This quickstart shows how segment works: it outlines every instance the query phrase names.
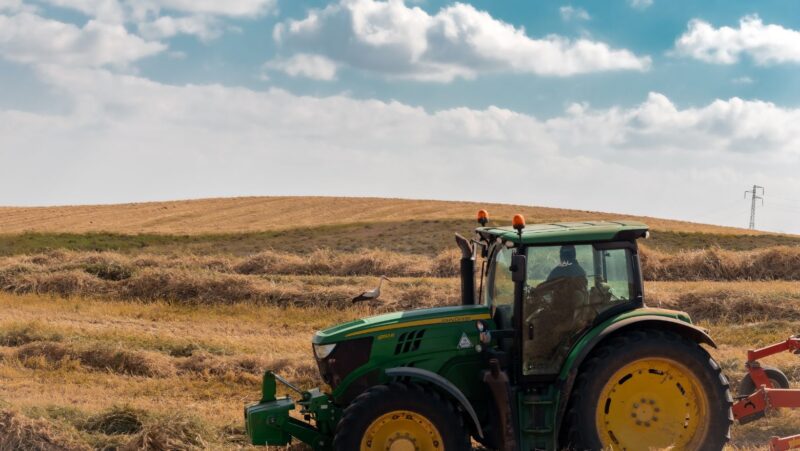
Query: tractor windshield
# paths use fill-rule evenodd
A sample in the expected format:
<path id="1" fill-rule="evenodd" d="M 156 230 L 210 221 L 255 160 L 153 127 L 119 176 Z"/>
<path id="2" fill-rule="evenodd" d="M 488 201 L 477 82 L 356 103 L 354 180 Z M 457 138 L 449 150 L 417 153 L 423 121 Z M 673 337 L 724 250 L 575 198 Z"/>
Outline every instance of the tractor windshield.
<path id="1" fill-rule="evenodd" d="M 570 348 L 600 313 L 611 307 L 627 303 L 634 298 L 636 288 L 633 267 L 633 255 L 628 248 L 599 248 L 593 245 L 576 245 L 531 247 L 527 251 L 527 277 L 523 313 L 526 340 L 523 345 L 523 374 L 553 374 L 557 373 Z"/>

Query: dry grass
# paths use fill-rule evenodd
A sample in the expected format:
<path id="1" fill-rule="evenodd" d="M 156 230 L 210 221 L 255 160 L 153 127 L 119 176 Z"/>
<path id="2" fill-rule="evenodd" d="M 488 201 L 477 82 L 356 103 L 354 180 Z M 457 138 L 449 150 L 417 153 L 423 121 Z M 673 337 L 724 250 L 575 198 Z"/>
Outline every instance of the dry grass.
<path id="1" fill-rule="evenodd" d="M 764 281 L 756 282 L 739 281 L 735 282 L 701 281 L 703 282 L 649 282 L 645 284 L 647 305 L 658 306 L 686 311 L 697 321 L 712 321 L 736 324 L 775 320 L 800 320 L 800 282 L 776 281 L 768 282 Z"/>
<path id="2" fill-rule="evenodd" d="M 5 409 L 0 411 L 0 451 L 17 451 L 21 450 L 32 451 L 66 451 L 89 450 L 88 446 L 78 441 L 75 436 L 60 430 L 50 422 L 41 419 L 37 420 L 31 419 L 11 410 Z"/>
<path id="3" fill-rule="evenodd" d="M 646 280 L 800 280 L 800 247 L 775 246 L 751 251 L 732 251 L 719 248 L 712 248 L 701 250 L 682 251 L 675 254 L 671 254 L 643 248 L 642 257 L 643 274 Z"/>
<path id="4" fill-rule="evenodd" d="M 398 278 L 384 297 L 394 306 L 398 303 L 407 307 L 426 305 L 432 302 L 456 302 L 457 294 L 452 291 L 453 280 L 441 277 L 454 275 L 456 261 L 452 252 L 446 252 L 435 258 L 376 251 L 336 254 L 326 250 L 319 250 L 305 256 L 274 252 L 263 252 L 250 257 L 198 256 L 187 257 L 146 255 L 133 256 L 111 253 L 53 251 L 41 254 L 0 258 L 0 290 L 19 294 L 28 293 L 137 300 L 149 302 L 160 300 L 194 305 L 225 304 L 241 302 L 275 305 L 323 306 L 341 308 L 348 306 L 350 299 L 362 290 L 374 288 L 375 277 L 361 278 L 356 276 L 387 274 Z M 299 274 L 303 277 L 289 277 L 281 274 Z"/>
<path id="5" fill-rule="evenodd" d="M 209 434 L 202 422 L 194 418 L 179 414 L 174 414 L 144 427 L 131 441 L 121 448 L 121 451 L 149 450 L 154 451 L 184 451 L 207 448 L 209 445 L 203 437 Z"/>
<path id="6" fill-rule="evenodd" d="M 114 406 L 109 409 L 91 416 L 79 426 L 81 430 L 109 435 L 128 435 L 137 433 L 143 430 L 144 422 L 148 420 L 148 415 L 146 411 L 128 406 Z"/>
<path id="7" fill-rule="evenodd" d="M 5 233 L 110 231 L 119 233 L 206 234 L 276 231 L 270 239 L 287 239 L 293 252 L 267 251 L 232 234 L 199 255 L 190 252 L 171 237 L 150 237 L 164 247 L 123 252 L 63 251 L 71 237 L 32 237 L 55 243 L 31 248 L 57 248 L 48 252 L 16 250 L 0 260 L 0 403 L 6 410 L 0 412 L 0 449 L 243 449 L 242 406 L 258 398 L 261 372 L 270 367 L 304 388 L 321 385 L 308 341 L 316 329 L 385 311 L 458 303 L 457 254 L 404 232 L 405 222 L 412 219 L 438 233 L 454 221 L 469 220 L 478 208 L 488 208 L 495 218 L 506 218 L 520 211 L 532 222 L 614 218 L 608 214 L 543 208 L 451 202 L 331 198 L 245 198 L 104 206 L 0 209 L 0 227 Z M 770 343 L 797 331 L 800 323 L 800 251 L 794 247 L 772 247 L 749 252 L 732 252 L 717 248 L 673 254 L 651 249 L 643 250 L 649 304 L 686 310 L 716 337 L 721 346 L 712 352 L 735 384 L 743 377 L 745 348 Z M 755 424 L 735 428 L 733 445 L 748 448 L 765 442 L 765 437 L 800 432 L 800 413 L 788 412 Z M 658 231 L 714 233 L 733 241 L 747 231 L 643 218 Z M 395 282 L 384 285 L 381 304 L 353 306 L 348 300 L 361 291 L 375 287 L 378 275 L 392 276 Z M 331 250 L 305 246 L 304 228 L 329 226 Z M 773 358 L 794 382 L 800 382 L 800 364 L 794 355 Z M 400 235 L 406 237 L 399 249 L 415 253 L 392 252 L 382 242 Z M 363 244 L 349 236 L 352 224 L 362 224 Z M 363 248 L 371 242 L 384 250 Z M 80 249 L 108 249 L 81 244 Z M 5 245 L 19 237 L 7 235 Z"/>
<path id="8" fill-rule="evenodd" d="M 372 250 L 361 253 L 338 253 L 327 250 L 317 250 L 304 255 L 267 251 L 245 257 L 219 256 L 133 255 L 104 252 L 53 251 L 45 253 L 0 258 L 0 291 L 21 294 L 27 293 L 150 302 L 161 301 L 191 305 L 247 303 L 266 305 L 347 308 L 351 298 L 360 292 L 374 287 L 380 274 L 391 276 L 395 282 L 384 286 L 382 311 L 457 303 L 459 299 L 456 275 L 457 255 L 451 250 L 433 258 L 385 251 Z M 749 280 L 800 280 L 800 248 L 776 247 L 757 251 L 728 251 L 716 249 L 669 254 L 643 249 L 643 265 L 645 277 L 648 281 Z M 701 317 L 716 314 L 730 314 L 744 321 L 755 315 L 761 317 L 773 314 L 794 314 L 794 307 L 773 296 L 752 295 L 736 284 L 732 290 L 726 285 L 712 285 L 714 289 L 664 294 L 654 292 L 650 299 L 679 307 Z M 9 331 L 7 335 L 0 335 L 0 343 L 27 340 L 25 331 Z"/>
<path id="9" fill-rule="evenodd" d="M 50 207 L 0 207 L 0 228 L 4 233 L 43 232 L 75 233 L 96 232 L 184 234 L 224 233 L 279 230 L 295 228 L 370 222 L 399 222 L 411 220 L 473 219 L 476 211 L 485 208 L 498 220 L 508 221 L 515 213 L 523 213 L 530 222 L 574 221 L 624 218 L 642 220 L 657 230 L 730 234 L 755 234 L 760 233 L 740 229 L 652 218 L 575 210 L 487 203 L 369 198 L 317 197 L 248 197 L 110 205 Z"/>
<path id="10" fill-rule="evenodd" d="M 135 449 L 147 445 L 154 449 L 238 449 L 242 446 L 241 407 L 259 397 L 259 373 L 265 368 L 278 368 L 284 376 L 306 388 L 320 385 L 308 342 L 315 329 L 371 314 L 376 310 L 363 306 L 341 311 L 310 307 L 278 307 L 243 304 L 196 307 L 176 304 L 121 302 L 75 298 L 70 299 L 0 294 L 0 336 L 13 331 L 28 330 L 19 345 L 2 348 L 5 358 L 0 361 L 0 397 L 18 413 L 14 416 L 25 424 L 36 424 L 56 440 L 67 438 L 79 446 L 100 448 L 113 445 L 121 449 Z M 721 346 L 713 352 L 735 385 L 744 374 L 745 349 L 783 338 L 800 328 L 800 319 L 775 321 L 773 317 L 748 316 L 753 322 L 741 323 L 738 316 L 711 314 L 699 318 L 703 326 L 709 327 Z M 648 290 L 665 304 L 679 301 L 685 293 L 693 293 L 697 300 L 726 288 L 729 297 L 741 298 L 753 295 L 763 302 L 797 304 L 800 300 L 800 284 L 793 282 L 648 282 Z M 788 411 L 777 417 L 735 429 L 733 444 L 739 447 L 753 447 L 772 434 L 784 435 L 800 431 L 800 415 Z M 125 350 L 128 357 L 154 357 L 160 369 L 143 371 L 138 363 L 133 371 L 117 362 L 143 362 L 135 358 L 121 360 L 108 351 L 98 352 L 88 364 L 83 362 L 84 352 L 97 349 Z M 800 363 L 795 355 L 776 356 L 769 362 L 783 368 L 793 382 L 800 382 Z M 32 360 L 47 354 L 45 361 L 26 365 L 16 356 L 24 353 Z M 62 337 L 59 342 L 48 340 L 53 333 Z M 50 318 L 46 324 L 37 321 L 44 317 Z"/>

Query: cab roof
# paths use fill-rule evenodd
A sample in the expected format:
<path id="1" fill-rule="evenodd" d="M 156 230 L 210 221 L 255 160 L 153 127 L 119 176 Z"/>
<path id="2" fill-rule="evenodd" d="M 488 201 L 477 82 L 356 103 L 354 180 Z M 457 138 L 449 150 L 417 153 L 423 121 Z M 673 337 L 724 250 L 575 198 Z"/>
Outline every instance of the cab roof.
<path id="1" fill-rule="evenodd" d="M 536 244 L 607 241 L 624 240 L 634 240 L 645 236 L 649 226 L 639 222 L 621 220 L 617 221 L 602 221 L 568 222 L 526 225 L 522 233 L 522 244 Z M 505 227 L 480 227 L 475 230 L 481 234 L 486 234 L 517 243 L 519 242 L 519 234 L 510 226 Z"/>

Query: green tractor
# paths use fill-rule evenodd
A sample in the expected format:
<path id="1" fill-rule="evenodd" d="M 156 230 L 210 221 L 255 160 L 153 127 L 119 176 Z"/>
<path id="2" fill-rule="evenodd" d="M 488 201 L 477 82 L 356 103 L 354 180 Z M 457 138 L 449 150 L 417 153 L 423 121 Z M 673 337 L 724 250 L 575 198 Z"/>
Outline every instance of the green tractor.
<path id="1" fill-rule="evenodd" d="M 317 332 L 311 341 L 321 376 L 333 391 L 299 390 L 270 370 L 264 374 L 261 402 L 245 408 L 246 430 L 252 445 L 287 445 L 294 438 L 317 450 L 445 451 L 470 450 L 474 439 L 488 449 L 509 450 L 605 449 L 614 450 L 681 449 L 720 450 L 729 439 L 732 400 L 727 379 L 702 345 L 715 346 L 714 341 L 683 312 L 646 307 L 636 240 L 649 236 L 646 224 L 628 221 L 539 224 L 526 227 L 522 216 L 515 216 L 512 227 L 487 227 L 487 214 L 481 210 L 474 240 L 455 235 L 461 254 L 462 305 L 391 313 L 350 322 Z M 300 394 L 298 400 L 276 396 L 276 380 Z M 299 405 L 298 416 L 289 415 Z"/>

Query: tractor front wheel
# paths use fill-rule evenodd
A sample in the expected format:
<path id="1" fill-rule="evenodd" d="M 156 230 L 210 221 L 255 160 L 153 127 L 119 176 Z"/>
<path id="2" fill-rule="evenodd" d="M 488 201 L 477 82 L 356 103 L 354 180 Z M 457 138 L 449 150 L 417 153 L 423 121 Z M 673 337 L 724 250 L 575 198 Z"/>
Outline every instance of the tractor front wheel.
<path id="1" fill-rule="evenodd" d="M 654 449 L 706 450 L 721 450 L 729 438 L 731 400 L 727 379 L 722 375 L 718 365 L 700 345 L 673 332 L 656 330 L 636 330 L 618 335 L 596 349 L 582 366 L 571 399 L 567 420 L 567 440 L 571 449 L 641 450 Z"/>
<path id="2" fill-rule="evenodd" d="M 469 438 L 463 423 L 462 416 L 457 412 L 452 404 L 433 391 L 426 391 L 421 386 L 394 383 L 372 387 L 360 395 L 346 408 L 336 430 L 334 441 L 334 449 L 338 451 L 351 451 L 355 450 L 368 451 L 381 450 L 402 451 L 406 450 L 433 451 L 461 451 L 470 449 Z"/>

